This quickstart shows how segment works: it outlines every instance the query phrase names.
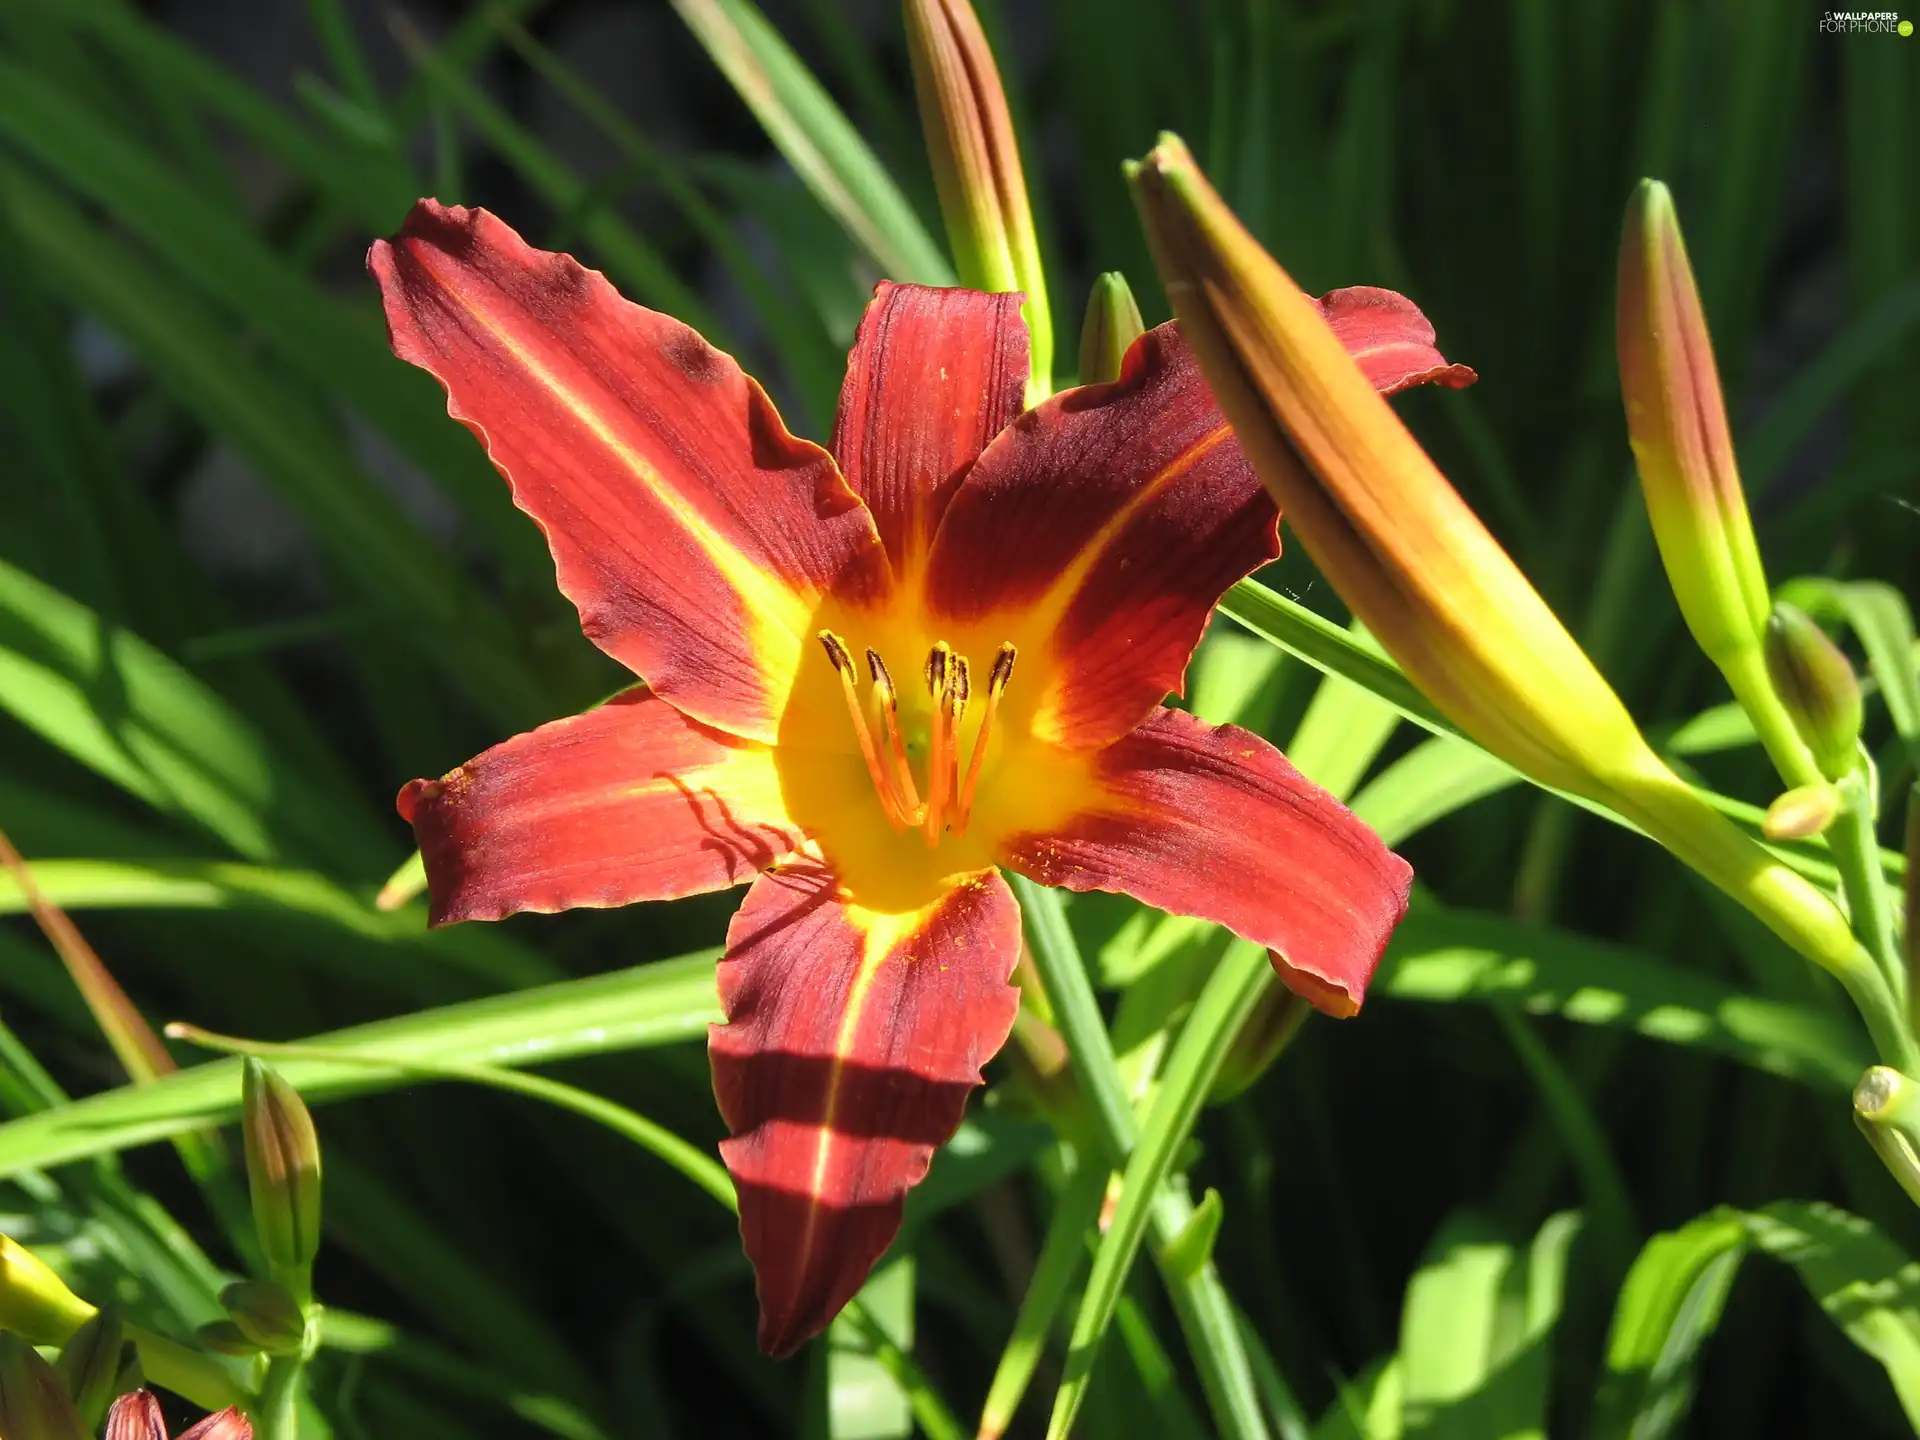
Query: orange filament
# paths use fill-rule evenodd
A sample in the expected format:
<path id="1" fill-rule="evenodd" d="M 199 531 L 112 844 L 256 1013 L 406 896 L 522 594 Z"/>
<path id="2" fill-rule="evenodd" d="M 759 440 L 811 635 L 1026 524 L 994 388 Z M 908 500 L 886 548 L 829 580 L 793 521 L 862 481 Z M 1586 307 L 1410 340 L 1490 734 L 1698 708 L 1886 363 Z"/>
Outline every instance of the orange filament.
<path id="1" fill-rule="evenodd" d="M 964 835 L 969 822 L 978 781 L 987 751 L 993 722 L 1001 696 L 1010 680 L 1017 654 L 1016 648 L 1010 641 L 1001 645 L 989 675 L 985 708 L 975 740 L 964 783 L 959 787 L 957 816 L 954 827 L 956 834 Z"/>
<path id="2" fill-rule="evenodd" d="M 866 652 L 873 687 L 879 699 L 883 724 L 888 743 L 895 797 L 903 823 L 916 824 L 922 805 L 912 774 L 898 715 L 897 694 L 889 671 L 876 651 L 869 647 Z"/>
<path id="3" fill-rule="evenodd" d="M 844 642 L 830 630 L 821 630 L 817 635 L 840 678 L 849 713 L 861 751 L 887 819 L 896 831 L 904 830 L 909 822 L 907 815 L 902 813 L 899 797 L 894 793 L 869 727 L 857 693 L 852 661 Z"/>

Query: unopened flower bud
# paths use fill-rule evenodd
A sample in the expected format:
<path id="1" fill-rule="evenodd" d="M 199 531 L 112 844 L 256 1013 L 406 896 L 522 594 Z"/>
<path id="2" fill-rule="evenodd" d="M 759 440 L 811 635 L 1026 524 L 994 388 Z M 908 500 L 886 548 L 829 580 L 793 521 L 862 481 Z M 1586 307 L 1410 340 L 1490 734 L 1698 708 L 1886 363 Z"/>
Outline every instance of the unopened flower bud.
<path id="1" fill-rule="evenodd" d="M 203 1324 L 195 1330 L 195 1340 L 201 1348 L 216 1354 L 244 1358 L 260 1354 L 263 1347 L 234 1321 L 228 1319 Z"/>
<path id="2" fill-rule="evenodd" d="M 10 1331 L 35 1344 L 61 1344 L 95 1313 L 94 1307 L 73 1294 L 50 1267 L 14 1239 L 0 1234 L 0 1330 Z"/>
<path id="3" fill-rule="evenodd" d="M 1709 333 L 1669 191 L 1657 181 L 1643 179 L 1629 205 L 1619 260 L 1617 331 L 1618 362 L 1631 442 L 1661 556 L 1685 620 L 1702 650 L 1725 671 L 1753 650 L 1767 617 L 1769 593 L 1735 459 Z"/>
<path id="4" fill-rule="evenodd" d="M 1027 403 L 1034 404 L 1050 394 L 1053 339 L 1046 289 L 1025 181 L 1006 96 L 985 34 L 968 0 L 904 0 L 908 47 L 929 155 L 958 275 L 962 285 L 991 292 L 1024 291 L 1023 311 L 1030 333 L 1031 372 Z"/>
<path id="5" fill-rule="evenodd" d="M 285 1287 L 272 1281 L 246 1280 L 229 1285 L 221 1292 L 220 1301 L 236 1327 L 260 1349 L 270 1354 L 298 1354 L 305 1339 L 305 1318 L 301 1305 Z"/>
<path id="6" fill-rule="evenodd" d="M 1101 274 L 1094 283 L 1088 303 L 1081 336 L 1080 383 L 1084 385 L 1109 382 L 1118 378 L 1127 350 L 1145 329 L 1136 300 L 1123 274 L 1113 271 Z"/>
<path id="7" fill-rule="evenodd" d="M 1794 788 L 1780 795 L 1769 805 L 1762 822 L 1761 831 L 1768 839 L 1778 841 L 1806 839 L 1823 833 L 1837 817 L 1842 807 L 1842 796 L 1832 784 L 1817 783 Z"/>
<path id="8" fill-rule="evenodd" d="M 239 1409 L 231 1407 L 208 1416 L 180 1435 L 177 1440 L 252 1440 L 253 1432 L 251 1424 Z"/>
<path id="9" fill-rule="evenodd" d="M 122 1397 L 113 1405 L 105 1434 L 105 1440 L 167 1440 L 165 1421 L 159 1403 L 150 1392 L 142 1390 Z M 230 1408 L 208 1416 L 183 1433 L 178 1440 L 251 1440 L 253 1428 L 238 1409 Z"/>
<path id="10" fill-rule="evenodd" d="M 1259 1080 L 1284 1052 L 1314 1007 L 1286 986 L 1274 986 L 1260 998 L 1229 1049 L 1207 1100 L 1216 1105 L 1237 1097 Z"/>
<path id="11" fill-rule="evenodd" d="M 319 1245 L 321 1204 L 321 1158 L 316 1132 L 308 1109 L 291 1085 L 255 1058 L 244 1060 L 243 1115 L 245 1155 L 257 1235 L 273 1278 L 283 1284 L 303 1303 L 311 1291 L 311 1265 Z"/>
<path id="12" fill-rule="evenodd" d="M 122 1396 L 112 1404 L 106 1427 L 105 1440 L 167 1440 L 167 1430 L 161 1406 L 152 1393 L 143 1389 Z"/>
<path id="13" fill-rule="evenodd" d="M 1836 781 L 1853 771 L 1863 718 L 1863 705 L 1857 677 L 1845 654 L 1805 612 L 1783 601 L 1775 606 L 1767 622 L 1765 649 L 1766 669 L 1774 688 L 1823 775 Z"/>
<path id="14" fill-rule="evenodd" d="M 119 1393 L 127 1357 L 123 1323 L 118 1311 L 110 1306 L 99 1311 L 65 1342 L 54 1367 L 86 1429 L 90 1432 L 101 1423 L 113 1398 Z"/>
<path id="15" fill-rule="evenodd" d="M 0 1333 L 0 1436 L 7 1440 L 89 1440 L 88 1433 L 58 1376 L 26 1340 L 12 1333 Z"/>

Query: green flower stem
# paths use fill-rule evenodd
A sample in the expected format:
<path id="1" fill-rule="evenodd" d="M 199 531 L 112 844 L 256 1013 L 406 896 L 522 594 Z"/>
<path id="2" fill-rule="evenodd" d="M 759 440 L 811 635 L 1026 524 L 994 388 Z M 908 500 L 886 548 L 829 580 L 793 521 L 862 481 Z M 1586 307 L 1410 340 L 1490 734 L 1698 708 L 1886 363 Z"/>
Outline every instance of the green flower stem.
<path id="1" fill-rule="evenodd" d="M 1879 849 L 1865 760 L 1839 786 L 1843 801 L 1841 812 L 1826 834 L 1846 899 L 1850 922 L 1856 935 L 1887 977 L 1889 987 L 1903 1016 L 1907 1013 L 1910 1001 L 1905 963 L 1896 935 L 1893 896 L 1879 863 Z"/>
<path id="2" fill-rule="evenodd" d="M 1883 1058 L 1906 1069 L 1910 1062 L 1912 1027 L 1905 1018 L 1909 1002 L 1904 962 L 1895 942 L 1892 901 L 1881 865 L 1865 761 L 1840 783 L 1844 803 L 1841 815 L 1826 836 L 1840 879 L 1852 931 L 1880 971 L 1907 1043 L 1890 1050 L 1876 1032 L 1875 1041 Z M 1826 779 L 1770 681 L 1759 645 L 1721 659 L 1720 668 L 1787 788 L 1823 783 Z M 1870 1027 L 1876 1022 L 1863 1008 Z"/>
<path id="3" fill-rule="evenodd" d="M 1916 1205 L 1920 1205 L 1920 1105 L 1915 1094 L 1920 1089 L 1910 1077 L 1886 1065 L 1870 1067 L 1855 1087 L 1853 1098 L 1856 1122 L 1876 1153 Z"/>
<path id="4" fill-rule="evenodd" d="M 301 1378 L 306 1363 L 303 1355 L 273 1357 L 269 1362 L 261 1390 L 250 1411 L 255 1440 L 294 1440 L 298 1432 L 298 1398 Z"/>
<path id="5" fill-rule="evenodd" d="M 1139 1134 L 1092 986 L 1058 893 L 1016 875 L 1010 878 L 1027 921 L 1031 954 L 1067 1045 L 1070 1069 L 1087 1099 L 1107 1167 L 1127 1166 Z M 1263 1440 L 1268 1435 L 1251 1366 L 1236 1323 L 1232 1303 L 1210 1258 L 1187 1274 L 1167 1265 L 1159 1266 L 1220 1432 L 1234 1440 Z M 1157 1192 L 1148 1213 L 1156 1258 L 1184 1230 L 1195 1208 L 1183 1184 L 1171 1177 Z"/>
<path id="6" fill-rule="evenodd" d="M 248 1399 L 225 1361 L 208 1353 L 188 1347 L 129 1323 L 125 1328 L 126 1338 L 135 1344 L 143 1375 L 154 1385 L 184 1397 L 197 1406 L 212 1411 L 242 1404 Z"/>
<path id="7" fill-rule="evenodd" d="M 1086 1237 L 1096 1226 L 1111 1171 L 1105 1163 L 1085 1154 L 1057 1198 L 1055 1212 L 1009 1338 L 996 1367 L 983 1407 L 977 1432 L 978 1440 L 997 1440 L 1006 1432 L 1031 1382 L 1056 1319 L 1085 1254 Z"/>
<path id="8" fill-rule="evenodd" d="M 566 1083 L 495 1066 L 434 1063 L 397 1055 L 350 1052 L 331 1047 L 254 1042 L 218 1035 L 188 1025 L 168 1026 L 168 1034 L 222 1052 L 338 1061 L 408 1071 L 430 1078 L 468 1082 L 520 1094 L 578 1114 L 623 1136 L 672 1166 L 729 1210 L 737 1213 L 737 1196 L 728 1172 L 710 1154 L 627 1107 Z M 870 1345 L 873 1356 L 902 1388 L 921 1427 L 934 1440 L 964 1440 L 964 1430 L 912 1356 L 895 1346 L 856 1298 L 845 1311 Z M 210 1404 L 191 1391 L 169 1383 L 149 1369 L 152 1378 L 213 1409 L 241 1398 Z M 270 1366 L 266 1386 L 273 1386 L 275 1373 Z M 266 1431 L 257 1429 L 258 1440 L 271 1440 Z M 263 1389 L 260 1406 L 267 1405 L 267 1389 Z"/>

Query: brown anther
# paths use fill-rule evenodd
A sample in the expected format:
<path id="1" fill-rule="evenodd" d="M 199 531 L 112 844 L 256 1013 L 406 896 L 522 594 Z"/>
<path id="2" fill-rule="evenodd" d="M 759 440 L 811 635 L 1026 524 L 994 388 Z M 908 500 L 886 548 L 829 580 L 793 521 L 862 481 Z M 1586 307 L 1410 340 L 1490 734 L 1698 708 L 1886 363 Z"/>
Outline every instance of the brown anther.
<path id="1" fill-rule="evenodd" d="M 935 644 L 930 651 L 924 667 L 924 676 L 929 695 L 937 702 L 945 690 L 949 660 L 952 654 L 951 648 L 945 640 Z"/>
<path id="2" fill-rule="evenodd" d="M 1010 642 L 1001 644 L 990 672 L 988 685 L 990 695 L 1002 690 L 1010 681 L 1017 655 L 1017 648 Z"/>
<path id="3" fill-rule="evenodd" d="M 844 642 L 832 630 L 822 629 L 817 635 L 835 669 L 845 676 L 852 671 L 852 659 Z"/>

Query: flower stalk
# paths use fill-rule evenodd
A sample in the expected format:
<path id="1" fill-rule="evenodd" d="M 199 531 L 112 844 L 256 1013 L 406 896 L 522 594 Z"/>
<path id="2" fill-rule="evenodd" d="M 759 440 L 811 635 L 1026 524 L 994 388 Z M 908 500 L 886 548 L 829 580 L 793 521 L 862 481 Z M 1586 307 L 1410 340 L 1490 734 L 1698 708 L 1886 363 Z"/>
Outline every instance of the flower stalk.
<path id="1" fill-rule="evenodd" d="M 1794 948 L 1838 976 L 1858 998 L 1886 985 L 1831 900 L 1708 807 L 1651 749 L 1621 701 L 1545 603 L 1347 356 L 1319 311 L 1222 203 L 1177 137 L 1169 136 L 1128 171 L 1169 296 L 1212 387 L 1262 478 L 1319 567 L 1413 681 L 1461 730 L 1535 780 L 1586 796 L 1624 815 L 1759 917 Z M 1913 1052 L 1905 1024 L 1889 1024 L 1875 1025 L 1895 1060 Z"/>
<path id="2" fill-rule="evenodd" d="M 1035 405 L 1052 393 L 1053 329 L 1035 229 L 1012 119 L 998 69 L 979 20 L 968 0 L 907 0 L 904 7 L 909 53 L 929 155 L 955 264 L 962 286 L 992 292 L 1024 291 L 1023 312 L 1031 338 L 1027 405 Z"/>

